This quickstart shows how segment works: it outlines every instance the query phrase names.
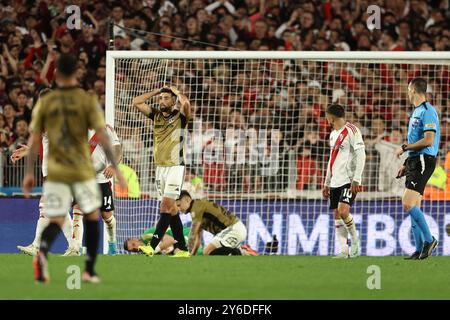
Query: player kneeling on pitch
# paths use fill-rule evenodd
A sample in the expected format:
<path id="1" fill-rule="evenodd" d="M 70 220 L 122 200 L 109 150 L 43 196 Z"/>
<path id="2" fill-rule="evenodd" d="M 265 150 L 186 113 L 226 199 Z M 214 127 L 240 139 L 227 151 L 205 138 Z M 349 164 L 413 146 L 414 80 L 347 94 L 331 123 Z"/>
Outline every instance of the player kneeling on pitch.
<path id="1" fill-rule="evenodd" d="M 214 235 L 213 239 L 203 250 L 203 255 L 241 255 L 240 245 L 246 238 L 247 234 L 247 230 L 244 224 L 232 213 L 222 206 L 207 200 L 193 200 L 188 191 L 182 190 L 179 198 L 177 201 L 177 205 L 180 211 L 184 213 L 190 212 L 192 219 L 192 224 L 188 240 L 188 247 L 191 255 L 195 255 L 201 243 L 201 238 L 202 230 L 206 230 Z"/>
<path id="2" fill-rule="evenodd" d="M 129 238 L 125 240 L 124 245 L 124 249 L 127 251 L 136 253 L 141 252 L 139 248 L 141 247 L 150 245 L 151 240 L 156 230 L 156 227 L 146 229 L 140 238 Z M 159 244 L 161 254 L 170 255 L 174 253 L 176 241 L 173 236 L 172 230 L 168 229 Z M 183 227 L 183 233 L 185 238 L 185 242 L 187 243 L 190 230 L 190 227 Z M 203 248 L 201 245 L 196 254 L 197 255 L 203 255 Z"/>

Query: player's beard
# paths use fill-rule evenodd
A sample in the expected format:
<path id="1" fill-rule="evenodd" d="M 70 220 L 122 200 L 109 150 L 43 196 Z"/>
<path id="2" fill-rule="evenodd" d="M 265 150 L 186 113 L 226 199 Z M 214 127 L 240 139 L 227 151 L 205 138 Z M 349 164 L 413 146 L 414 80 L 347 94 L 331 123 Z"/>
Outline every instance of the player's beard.
<path id="1" fill-rule="evenodd" d="M 172 111 L 172 107 L 171 106 L 167 106 L 161 105 L 160 110 L 162 111 L 160 112 L 169 113 Z"/>

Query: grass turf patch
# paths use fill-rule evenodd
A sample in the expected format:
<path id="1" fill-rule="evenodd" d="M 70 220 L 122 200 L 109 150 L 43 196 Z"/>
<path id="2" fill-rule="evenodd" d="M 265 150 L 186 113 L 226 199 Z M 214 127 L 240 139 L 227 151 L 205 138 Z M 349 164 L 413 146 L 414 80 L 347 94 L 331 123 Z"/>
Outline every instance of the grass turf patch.
<path id="1" fill-rule="evenodd" d="M 159 256 L 151 258 L 139 255 L 99 256 L 96 269 L 103 282 L 98 285 L 81 283 L 81 289 L 68 290 L 66 283 L 69 276 L 66 271 L 70 265 L 79 265 L 83 271 L 84 257 L 61 257 L 57 255 L 49 255 L 51 283 L 47 285 L 35 284 L 33 279 L 32 258 L 22 254 L 0 254 L 0 299 L 183 299 L 370 299 L 450 299 L 449 277 L 450 257 L 435 257 L 422 261 L 405 261 L 400 257 L 361 257 L 354 259 L 338 260 L 328 257 L 306 256 L 268 256 L 250 257 L 246 256 L 174 258 Z M 372 265 L 380 266 L 381 275 L 381 290 L 371 290 L 367 289 L 368 268 Z"/>

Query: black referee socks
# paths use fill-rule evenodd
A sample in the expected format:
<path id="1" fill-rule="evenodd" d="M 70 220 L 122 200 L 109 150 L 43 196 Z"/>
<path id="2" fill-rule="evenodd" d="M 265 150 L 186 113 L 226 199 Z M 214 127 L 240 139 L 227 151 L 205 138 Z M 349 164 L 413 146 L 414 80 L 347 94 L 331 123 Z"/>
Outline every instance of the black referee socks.
<path id="1" fill-rule="evenodd" d="M 154 233 L 150 243 L 151 247 L 154 249 L 156 248 L 160 241 L 163 237 L 171 221 L 172 216 L 170 214 L 166 213 L 160 213 L 160 218 L 157 223 L 155 233 Z"/>

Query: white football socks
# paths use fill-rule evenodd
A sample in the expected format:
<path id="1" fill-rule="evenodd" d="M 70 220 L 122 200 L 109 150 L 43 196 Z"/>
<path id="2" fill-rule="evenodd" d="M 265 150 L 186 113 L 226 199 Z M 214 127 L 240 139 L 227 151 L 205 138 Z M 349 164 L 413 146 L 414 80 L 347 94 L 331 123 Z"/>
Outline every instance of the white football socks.
<path id="1" fill-rule="evenodd" d="M 81 249 L 82 248 L 83 234 L 84 232 L 83 215 L 79 210 L 74 209 L 73 216 L 73 239 L 78 247 Z"/>
<path id="2" fill-rule="evenodd" d="M 62 227 L 62 230 L 66 239 L 68 243 L 69 247 L 74 247 L 76 244 L 73 238 L 73 226 L 72 219 L 69 213 L 70 212 L 67 212 L 64 223 Z"/>
<path id="3" fill-rule="evenodd" d="M 347 229 L 350 234 L 352 238 L 352 241 L 353 243 L 358 241 L 358 235 L 356 230 L 356 226 L 354 222 L 354 220 L 351 214 L 347 214 L 349 215 L 344 219 L 343 219 Z"/>
<path id="4" fill-rule="evenodd" d="M 343 220 L 341 219 L 335 219 L 335 224 L 336 236 L 338 237 L 342 253 L 348 254 L 348 232 L 346 228 L 346 226 Z"/>
<path id="5" fill-rule="evenodd" d="M 106 219 L 104 219 L 104 221 L 106 225 L 106 229 L 108 236 L 108 241 L 111 242 L 116 242 L 116 220 L 113 214 L 110 218 Z"/>
<path id="6" fill-rule="evenodd" d="M 49 224 L 49 222 L 50 220 L 46 217 L 42 215 L 40 215 L 36 226 L 35 237 L 32 244 L 36 247 L 39 248 L 41 240 L 41 236 L 43 231 Z"/>

